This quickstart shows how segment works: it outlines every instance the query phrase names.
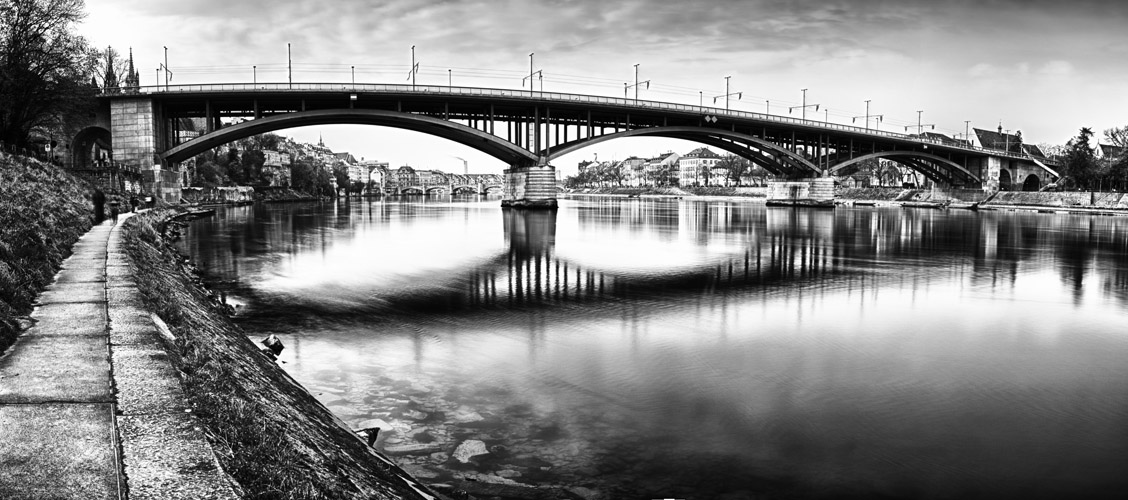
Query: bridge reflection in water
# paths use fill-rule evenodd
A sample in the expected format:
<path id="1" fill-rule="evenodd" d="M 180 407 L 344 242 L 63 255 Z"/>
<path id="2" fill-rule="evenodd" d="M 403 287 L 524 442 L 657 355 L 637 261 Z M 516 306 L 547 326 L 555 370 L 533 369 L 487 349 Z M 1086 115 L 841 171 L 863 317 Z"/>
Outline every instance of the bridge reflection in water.
<path id="1" fill-rule="evenodd" d="M 416 202 L 236 207 L 192 224 L 183 244 L 211 282 L 246 304 L 238 320 L 249 332 L 286 334 L 288 372 L 333 400 L 326 403 L 347 421 L 398 417 L 413 383 L 432 389 L 426 399 L 455 412 L 462 404 L 495 416 L 513 453 L 537 456 L 550 449 L 553 481 L 606 481 L 610 488 L 659 484 L 645 497 L 718 497 L 742 490 L 757 491 L 756 477 L 778 477 L 860 497 L 1009 498 L 1086 496 L 1113 498 L 1127 486 L 1117 466 L 1128 453 L 1122 422 L 1128 417 L 1123 316 L 1128 304 L 1128 219 L 1016 213 L 882 209 L 790 210 L 745 203 L 674 200 L 569 200 L 556 212 L 505 211 L 488 202 L 428 198 Z M 531 422 L 560 430 L 558 440 L 530 440 Z M 1064 471 L 1047 480 L 1044 470 Z"/>

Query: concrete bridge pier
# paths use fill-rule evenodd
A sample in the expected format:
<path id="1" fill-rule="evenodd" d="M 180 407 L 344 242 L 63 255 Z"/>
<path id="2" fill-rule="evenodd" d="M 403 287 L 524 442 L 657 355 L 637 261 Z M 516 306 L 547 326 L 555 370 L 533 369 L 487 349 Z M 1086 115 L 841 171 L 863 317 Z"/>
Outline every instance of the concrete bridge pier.
<path id="1" fill-rule="evenodd" d="M 830 177 L 816 177 L 812 178 L 772 181 L 768 182 L 767 204 L 778 206 L 833 206 L 835 195 L 834 179 Z"/>
<path id="2" fill-rule="evenodd" d="M 502 208 L 557 209 L 555 168 L 543 160 L 535 165 L 515 165 L 504 171 L 505 181 L 503 188 Z"/>

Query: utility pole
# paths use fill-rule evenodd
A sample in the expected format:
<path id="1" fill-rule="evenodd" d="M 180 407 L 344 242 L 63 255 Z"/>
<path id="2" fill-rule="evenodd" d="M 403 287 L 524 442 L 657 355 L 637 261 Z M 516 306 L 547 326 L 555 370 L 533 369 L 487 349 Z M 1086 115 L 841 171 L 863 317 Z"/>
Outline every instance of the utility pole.
<path id="1" fill-rule="evenodd" d="M 819 110 L 820 104 L 812 104 L 810 105 L 806 104 L 806 91 L 809 90 L 805 88 L 801 89 L 803 97 L 802 98 L 802 105 L 797 107 L 789 107 L 789 114 L 794 110 L 792 109 L 800 108 L 802 112 L 802 119 L 805 120 L 805 115 L 807 107 L 814 107 L 816 112 Z"/>
<path id="2" fill-rule="evenodd" d="M 918 131 L 917 135 L 920 136 L 922 133 L 924 126 L 928 126 L 935 130 L 935 124 L 921 124 L 921 115 L 923 112 L 923 110 L 918 110 Z M 907 126 L 905 127 L 906 131 L 911 127 Z"/>
<path id="3" fill-rule="evenodd" d="M 639 64 L 634 64 L 635 72 L 635 82 L 633 86 L 629 86 L 624 82 L 624 98 L 627 98 L 626 92 L 629 87 L 634 87 L 635 91 L 634 99 L 637 101 L 638 99 L 638 90 L 640 85 L 645 84 L 648 89 L 649 87 L 650 80 L 639 82 L 638 72 Z"/>
<path id="4" fill-rule="evenodd" d="M 411 67 L 409 71 L 409 77 L 412 83 L 412 86 L 414 90 L 416 83 L 416 74 L 418 71 L 419 63 L 416 62 L 415 55 L 415 45 L 411 45 L 411 54 L 412 60 Z"/>
<path id="5" fill-rule="evenodd" d="M 529 81 L 530 89 L 530 96 L 534 96 L 533 95 L 535 91 L 534 84 L 535 83 L 533 77 L 538 74 L 541 76 L 542 88 L 543 92 L 543 74 L 540 70 L 534 71 L 534 59 L 533 57 L 535 53 L 531 52 L 529 55 L 530 63 L 530 71 L 529 75 L 522 80 L 522 87 L 526 79 Z"/>
<path id="6" fill-rule="evenodd" d="M 871 100 L 867 100 L 863 101 L 866 103 L 866 112 L 864 116 L 865 122 L 865 130 L 868 131 L 869 122 L 870 116 L 870 104 Z M 883 118 L 883 115 L 874 115 L 874 116 L 879 124 Z M 862 116 L 857 116 L 852 118 L 852 123 L 856 122 L 856 118 L 862 118 Z"/>
<path id="7" fill-rule="evenodd" d="M 726 84 L 726 94 L 719 96 L 714 97 L 713 101 L 715 105 L 717 99 L 721 97 L 725 97 L 725 107 L 726 111 L 729 110 L 729 97 L 734 94 L 738 96 L 739 101 L 742 97 L 742 92 L 735 92 L 737 93 L 730 92 L 730 87 L 729 85 L 731 76 L 725 76 Z"/>

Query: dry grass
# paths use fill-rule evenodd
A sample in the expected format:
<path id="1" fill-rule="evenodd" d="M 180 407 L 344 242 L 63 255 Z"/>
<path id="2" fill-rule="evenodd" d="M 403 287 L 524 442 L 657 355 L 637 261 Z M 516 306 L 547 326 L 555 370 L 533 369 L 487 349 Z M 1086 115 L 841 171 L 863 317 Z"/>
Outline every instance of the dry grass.
<path id="1" fill-rule="evenodd" d="M 0 354 L 12 344 L 19 332 L 18 317 L 30 314 L 35 297 L 52 279 L 64 259 L 70 255 L 72 246 L 92 225 L 91 186 L 58 167 L 27 158 L 0 153 Z"/>

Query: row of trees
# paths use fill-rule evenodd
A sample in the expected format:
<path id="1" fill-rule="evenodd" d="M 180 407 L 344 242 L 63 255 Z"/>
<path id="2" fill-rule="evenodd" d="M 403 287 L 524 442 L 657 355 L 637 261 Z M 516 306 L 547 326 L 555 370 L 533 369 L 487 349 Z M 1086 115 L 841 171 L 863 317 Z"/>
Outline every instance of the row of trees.
<path id="1" fill-rule="evenodd" d="M 1059 187 L 1066 189 L 1077 189 L 1093 191 L 1111 189 L 1122 191 L 1128 187 L 1128 126 L 1104 130 L 1105 143 L 1114 149 L 1109 153 L 1098 157 L 1097 150 L 1093 143 L 1093 131 L 1087 127 L 1081 128 L 1078 135 L 1070 140 L 1059 152 L 1063 163 Z"/>
<path id="2" fill-rule="evenodd" d="M 195 157 L 190 179 L 191 185 L 202 187 L 233 186 L 239 185 L 265 186 L 270 184 L 271 179 L 265 167 L 266 151 L 289 150 L 293 151 L 298 149 L 291 139 L 268 133 L 237 140 L 233 144 L 207 151 Z M 315 195 L 327 195 L 334 192 L 334 180 L 341 187 L 349 186 L 347 166 L 339 165 L 327 165 L 323 160 L 307 155 L 301 155 L 290 162 L 290 186 L 295 190 Z"/>
<path id="3" fill-rule="evenodd" d="M 201 187 L 234 186 L 268 186 L 272 179 L 265 166 L 267 151 L 296 151 L 300 149 L 292 139 L 268 133 L 237 140 L 232 144 L 205 152 L 195 157 L 190 179 L 191 185 Z M 324 160 L 308 155 L 299 155 L 288 164 L 290 171 L 290 187 L 294 190 L 317 196 L 339 195 L 343 192 L 358 194 L 374 189 L 373 185 L 350 180 L 348 166 L 338 162 L 327 164 Z"/>

